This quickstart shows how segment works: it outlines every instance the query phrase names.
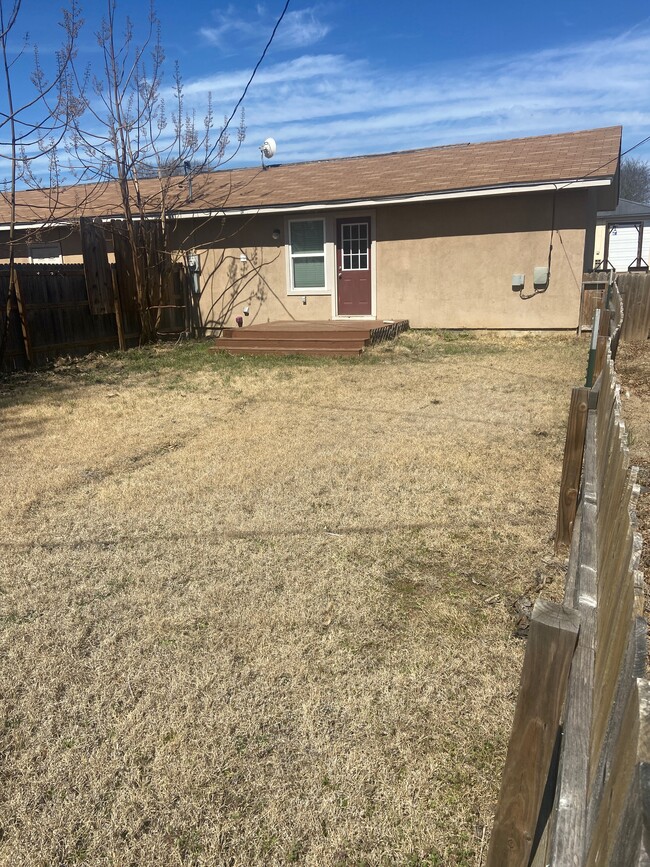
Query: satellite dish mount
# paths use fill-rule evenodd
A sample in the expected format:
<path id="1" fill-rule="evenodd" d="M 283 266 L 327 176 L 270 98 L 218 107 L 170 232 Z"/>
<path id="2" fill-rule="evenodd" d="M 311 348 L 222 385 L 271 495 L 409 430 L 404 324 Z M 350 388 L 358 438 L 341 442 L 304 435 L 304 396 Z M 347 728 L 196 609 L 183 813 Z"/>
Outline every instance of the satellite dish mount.
<path id="1" fill-rule="evenodd" d="M 260 147 L 262 167 L 264 171 L 267 167 L 264 162 L 265 158 L 269 160 L 275 155 L 277 147 L 274 139 L 269 136 Z"/>

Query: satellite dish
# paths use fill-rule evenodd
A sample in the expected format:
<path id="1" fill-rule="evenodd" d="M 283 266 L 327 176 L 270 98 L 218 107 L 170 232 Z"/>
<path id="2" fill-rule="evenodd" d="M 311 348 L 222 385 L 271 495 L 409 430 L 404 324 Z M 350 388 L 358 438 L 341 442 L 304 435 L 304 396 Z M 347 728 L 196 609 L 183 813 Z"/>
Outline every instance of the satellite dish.
<path id="1" fill-rule="evenodd" d="M 261 157 L 262 169 L 265 169 L 264 159 L 271 159 L 275 155 L 276 151 L 276 143 L 274 138 L 268 137 L 260 147 Z"/>
<path id="2" fill-rule="evenodd" d="M 275 155 L 277 148 L 276 143 L 274 138 L 268 137 L 264 142 L 260 149 L 264 158 L 271 159 Z"/>

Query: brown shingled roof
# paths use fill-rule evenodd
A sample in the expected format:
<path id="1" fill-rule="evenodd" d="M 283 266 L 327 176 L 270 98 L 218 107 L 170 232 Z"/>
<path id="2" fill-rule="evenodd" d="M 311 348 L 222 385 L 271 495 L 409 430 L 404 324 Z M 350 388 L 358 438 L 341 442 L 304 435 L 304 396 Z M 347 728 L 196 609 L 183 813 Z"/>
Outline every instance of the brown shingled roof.
<path id="1" fill-rule="evenodd" d="M 616 126 L 585 131 L 473 144 L 463 144 L 375 155 L 272 166 L 221 171 L 197 176 L 193 182 L 193 200 L 188 203 L 186 181 L 182 178 L 173 178 L 174 192 L 173 208 L 176 212 L 226 209 L 287 208 L 292 205 L 323 204 L 386 199 L 468 190 L 483 191 L 498 187 L 568 181 L 578 179 L 607 179 L 615 175 L 620 151 L 621 127 Z M 48 193 L 56 196 L 56 213 L 62 219 L 83 215 L 108 216 L 120 213 L 116 184 L 112 182 L 94 186 L 69 187 Z M 43 192 L 20 193 L 19 222 L 34 222 L 44 219 L 50 211 L 50 204 Z M 142 183 L 150 212 L 159 211 L 159 188 L 157 180 L 149 180 Z M 0 222 L 8 223 L 8 207 L 4 202 L 0 207 Z"/>

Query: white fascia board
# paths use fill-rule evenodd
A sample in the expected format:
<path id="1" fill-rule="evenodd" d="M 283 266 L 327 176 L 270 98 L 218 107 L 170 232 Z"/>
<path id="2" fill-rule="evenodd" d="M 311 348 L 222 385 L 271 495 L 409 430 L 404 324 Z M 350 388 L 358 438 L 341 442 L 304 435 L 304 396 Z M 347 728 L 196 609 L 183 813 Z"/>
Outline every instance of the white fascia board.
<path id="1" fill-rule="evenodd" d="M 169 219 L 185 219 L 208 218 L 218 216 L 239 216 L 335 210 L 347 208 L 365 208 L 385 205 L 440 201 L 456 199 L 523 194 L 532 192 L 559 191 L 608 186 L 614 181 L 611 177 L 602 179 L 575 179 L 556 183 L 546 182 L 535 184 L 466 189 L 457 191 L 349 200 L 340 200 L 333 202 L 320 202 L 263 206 L 253 206 L 238 208 L 218 208 L 193 211 L 169 212 Z M 70 224 L 75 221 L 69 220 L 16 224 L 15 229 L 44 228 Z M 103 222 L 119 219 L 118 215 L 101 218 Z M 0 225 L 0 230 L 9 230 L 9 224 Z M 150 219 L 155 219 L 158 215 L 152 215 Z"/>
<path id="2" fill-rule="evenodd" d="M 23 223 L 17 223 L 13 226 L 16 230 L 25 229 L 38 229 L 47 227 L 64 225 L 67 221 L 60 221 L 58 222 L 45 222 Z M 0 224 L 0 230 L 10 230 L 10 224 Z"/>
<path id="3" fill-rule="evenodd" d="M 438 201 L 466 198 L 519 194 L 544 191 L 562 191 L 566 189 L 575 189 L 608 186 L 612 184 L 612 179 L 584 180 L 577 179 L 558 183 L 547 183 L 505 187 L 472 189 L 450 192 L 420 194 L 392 197 L 297 204 L 220 209 L 173 213 L 169 216 L 174 219 L 207 218 L 213 216 L 237 216 L 301 212 L 335 210 L 347 208 L 365 208 L 383 205 Z"/>

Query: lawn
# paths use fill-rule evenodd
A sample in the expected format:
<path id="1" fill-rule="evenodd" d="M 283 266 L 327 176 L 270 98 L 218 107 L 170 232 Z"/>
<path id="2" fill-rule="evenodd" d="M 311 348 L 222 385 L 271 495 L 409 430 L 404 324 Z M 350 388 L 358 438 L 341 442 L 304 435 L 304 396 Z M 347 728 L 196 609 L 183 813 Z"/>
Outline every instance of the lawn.
<path id="1" fill-rule="evenodd" d="M 204 343 L 133 351 L 0 380 L 2 524 L 0 576 L 0 863 L 10 865 L 353 865 L 477 865 L 485 853 L 514 707 L 525 642 L 515 636 L 518 615 L 540 593 L 558 599 L 565 565 L 554 558 L 552 541 L 570 388 L 582 379 L 587 345 L 570 335 L 404 334 L 355 360 L 237 359 L 207 352 Z"/>

